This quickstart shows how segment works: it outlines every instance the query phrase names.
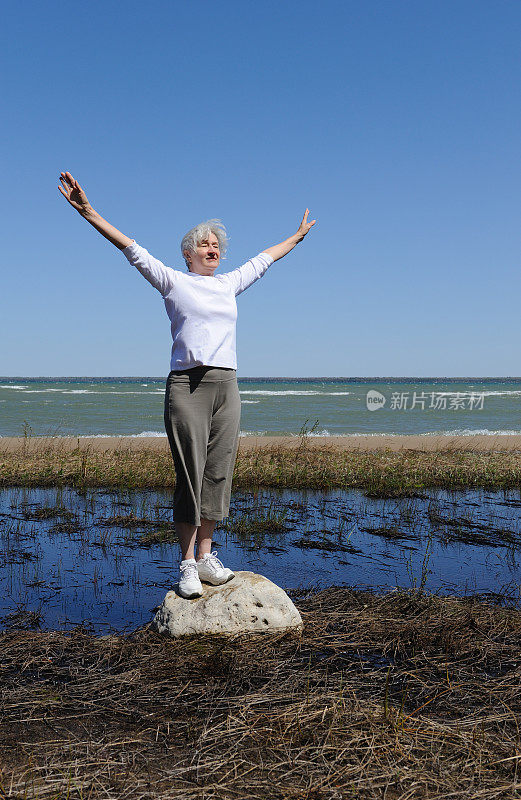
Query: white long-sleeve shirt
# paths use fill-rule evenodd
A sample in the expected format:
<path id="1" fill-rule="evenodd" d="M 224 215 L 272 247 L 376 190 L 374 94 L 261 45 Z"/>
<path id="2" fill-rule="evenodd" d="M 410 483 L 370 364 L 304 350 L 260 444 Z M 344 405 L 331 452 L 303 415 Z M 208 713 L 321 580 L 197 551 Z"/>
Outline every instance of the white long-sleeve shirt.
<path id="1" fill-rule="evenodd" d="M 233 271 L 219 275 L 205 276 L 190 272 L 185 272 L 167 267 L 134 241 L 121 251 L 128 260 L 162 295 L 170 322 L 172 335 L 171 370 L 180 370 L 202 365 L 237 369 L 236 344 L 237 296 L 265 274 L 273 259 L 268 253 L 261 253 Z"/>

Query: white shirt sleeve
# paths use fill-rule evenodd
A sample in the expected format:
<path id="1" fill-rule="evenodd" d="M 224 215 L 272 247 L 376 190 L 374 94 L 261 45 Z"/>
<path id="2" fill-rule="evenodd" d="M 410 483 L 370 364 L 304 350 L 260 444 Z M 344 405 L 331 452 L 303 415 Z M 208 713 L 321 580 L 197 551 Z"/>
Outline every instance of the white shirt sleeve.
<path id="1" fill-rule="evenodd" d="M 274 260 L 269 254 L 263 252 L 248 261 L 240 267 L 222 276 L 229 280 L 233 287 L 236 296 L 241 293 L 261 277 L 263 276 Z"/>
<path id="2" fill-rule="evenodd" d="M 175 270 L 165 266 L 162 262 L 155 258 L 144 248 L 139 245 L 133 239 L 133 243 L 125 248 L 121 251 L 132 265 L 164 296 L 168 294 L 174 284 L 175 278 Z"/>

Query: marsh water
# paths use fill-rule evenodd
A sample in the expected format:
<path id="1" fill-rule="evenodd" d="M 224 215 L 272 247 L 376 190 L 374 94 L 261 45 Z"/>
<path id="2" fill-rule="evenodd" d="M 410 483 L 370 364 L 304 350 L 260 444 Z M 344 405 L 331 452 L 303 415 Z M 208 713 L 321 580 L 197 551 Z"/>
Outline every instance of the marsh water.
<path id="1" fill-rule="evenodd" d="M 437 491 L 410 498 L 372 499 L 357 491 L 287 491 L 263 490 L 233 493 L 229 517 L 217 526 L 213 545 L 228 566 L 262 574 L 287 590 L 341 585 L 387 590 L 397 587 L 458 595 L 479 594 L 518 602 L 521 577 L 521 491 L 502 492 L 470 491 L 457 492 Z M 0 619 L 3 627 L 69 629 L 81 625 L 97 633 L 130 631 L 148 622 L 167 591 L 176 583 L 179 550 L 172 521 L 172 492 L 90 490 L 84 494 L 72 489 L 8 489 L 0 491 Z"/>

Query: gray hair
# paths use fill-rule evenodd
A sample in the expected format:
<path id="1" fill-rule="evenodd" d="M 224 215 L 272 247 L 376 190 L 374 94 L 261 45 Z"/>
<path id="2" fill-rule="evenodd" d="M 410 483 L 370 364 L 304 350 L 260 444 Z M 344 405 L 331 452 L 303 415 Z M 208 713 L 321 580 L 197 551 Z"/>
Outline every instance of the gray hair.
<path id="1" fill-rule="evenodd" d="M 186 233 L 181 242 L 181 251 L 188 269 L 189 269 L 189 263 L 184 255 L 185 251 L 195 252 L 197 245 L 212 233 L 216 236 L 219 242 L 219 251 L 223 259 L 228 245 L 228 240 L 225 227 L 219 219 L 212 219 L 200 223 Z"/>

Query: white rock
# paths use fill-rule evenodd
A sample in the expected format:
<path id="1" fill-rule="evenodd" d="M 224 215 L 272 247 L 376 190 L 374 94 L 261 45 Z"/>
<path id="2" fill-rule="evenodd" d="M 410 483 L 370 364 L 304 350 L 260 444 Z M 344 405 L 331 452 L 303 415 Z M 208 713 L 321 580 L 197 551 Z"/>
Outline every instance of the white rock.
<path id="1" fill-rule="evenodd" d="M 301 628 L 303 624 L 300 614 L 284 590 L 263 576 L 249 571 L 237 571 L 234 578 L 224 585 L 214 586 L 203 583 L 203 596 L 189 600 L 181 597 L 175 589 L 168 592 L 151 625 L 153 629 L 174 637 L 193 634 L 212 633 L 236 634 L 244 632 L 275 631 Z"/>

